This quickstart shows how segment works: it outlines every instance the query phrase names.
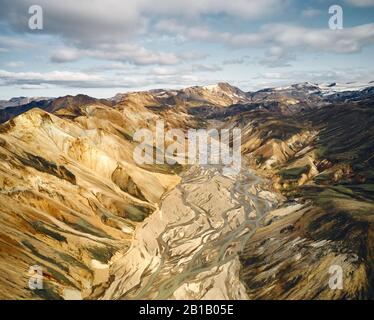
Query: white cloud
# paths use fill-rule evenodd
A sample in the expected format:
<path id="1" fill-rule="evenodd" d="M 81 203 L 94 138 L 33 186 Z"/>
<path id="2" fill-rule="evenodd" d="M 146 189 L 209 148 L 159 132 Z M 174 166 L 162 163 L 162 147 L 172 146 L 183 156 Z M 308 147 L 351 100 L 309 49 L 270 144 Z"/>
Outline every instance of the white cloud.
<path id="1" fill-rule="evenodd" d="M 235 58 L 227 59 L 223 61 L 223 65 L 240 65 L 245 64 L 247 60 L 246 57 L 237 57 L 239 58 Z"/>
<path id="2" fill-rule="evenodd" d="M 185 68 L 184 70 L 192 72 L 213 72 L 222 71 L 222 69 L 220 66 L 216 65 L 199 64 L 195 64 Z"/>
<path id="3" fill-rule="evenodd" d="M 246 86 L 252 90 L 262 89 L 266 87 L 274 87 L 288 85 L 304 81 L 308 81 L 314 83 L 328 83 L 335 82 L 339 83 L 358 82 L 370 82 L 372 79 L 373 69 L 369 69 L 339 68 L 341 69 L 323 70 L 301 70 L 273 72 L 267 72 L 259 73 L 251 80 L 247 82 Z"/>
<path id="4" fill-rule="evenodd" d="M 56 87 L 56 86 L 44 83 L 40 83 L 42 84 L 24 84 L 19 86 L 20 89 L 29 90 L 34 90 L 39 89 L 46 90 L 51 89 Z"/>
<path id="5" fill-rule="evenodd" d="M 374 23 L 356 26 L 339 30 L 331 30 L 327 28 L 308 28 L 284 24 L 271 24 L 262 26 L 257 33 L 248 33 L 236 34 L 225 32 L 217 32 L 206 27 L 195 26 L 190 28 L 180 24 L 173 20 L 165 20 L 157 24 L 156 29 L 165 32 L 176 32 L 191 40 L 202 41 L 208 41 L 222 43 L 231 47 L 249 47 L 253 46 L 262 47 L 266 47 L 270 46 L 285 48 L 303 48 L 311 50 L 339 53 L 352 53 L 359 52 L 363 47 L 374 43 Z"/>
<path id="6" fill-rule="evenodd" d="M 19 68 L 25 66 L 25 63 L 22 61 L 12 61 L 10 62 L 9 62 L 5 64 L 7 67 L 14 68 Z"/>
<path id="7" fill-rule="evenodd" d="M 191 76 L 195 73 L 207 73 L 220 71 L 223 69 L 222 68 L 216 65 L 211 65 L 196 64 L 192 65 L 187 65 L 182 67 L 174 68 L 158 67 L 152 68 L 149 72 L 145 72 L 150 75 L 161 76 Z"/>
<path id="8" fill-rule="evenodd" d="M 294 61 L 295 59 L 295 55 L 287 51 L 283 48 L 278 46 L 274 46 L 265 51 L 265 56 L 259 60 L 259 63 L 266 66 L 271 67 L 286 67 L 290 66 L 290 60 Z"/>
<path id="9" fill-rule="evenodd" d="M 30 86 L 32 85 L 53 84 L 57 84 L 70 86 L 71 85 L 90 84 L 94 85 L 104 80 L 101 76 L 93 74 L 88 74 L 81 72 L 59 71 L 43 72 L 12 72 L 4 70 L 0 70 L 0 78 L 2 81 L 2 85 L 26 85 Z"/>
<path id="10" fill-rule="evenodd" d="M 198 65 L 192 65 L 181 68 L 154 68 L 147 72 L 143 70 L 136 70 L 132 73 L 128 73 L 104 76 L 89 72 L 54 71 L 50 72 L 12 72 L 4 70 L 0 70 L 0 86 L 16 86 L 21 88 L 34 89 L 49 88 L 57 86 L 61 87 L 82 88 L 134 88 L 148 86 L 168 86 L 172 84 L 177 85 L 191 85 L 201 81 L 207 72 L 213 72 L 213 66 L 204 66 L 210 71 L 202 70 L 203 67 Z M 199 76 L 193 73 L 196 68 L 200 68 L 201 75 Z"/>
<path id="11" fill-rule="evenodd" d="M 146 32 L 149 21 L 160 16 L 167 17 L 180 17 L 184 19 L 198 18 L 203 15 L 220 14 L 225 14 L 230 16 L 248 19 L 255 19 L 283 11 L 287 7 L 291 0 L 238 0 L 234 1 L 220 0 L 201 0 L 197 1 L 183 0 L 163 0 L 156 3 L 152 0 L 110 0 L 102 1 L 82 0 L 78 1 L 74 0 L 55 1 L 45 0 L 39 0 L 38 4 L 44 9 L 44 33 L 60 35 L 66 39 L 71 39 L 81 44 L 91 44 L 101 42 L 116 42 L 120 38 Z M 9 23 L 16 30 L 27 31 L 28 8 L 34 4 L 35 0 L 0 0 L 0 7 L 7 9 L 0 12 L 0 17 Z"/>
<path id="12" fill-rule="evenodd" d="M 13 49 L 30 49 L 36 46 L 35 45 L 35 44 L 29 42 L 21 38 L 19 38 L 12 36 L 13 37 L 10 36 L 0 35 L 0 47 L 4 47 L 2 48 L 6 50 Z"/>
<path id="13" fill-rule="evenodd" d="M 178 54 L 166 52 L 155 52 L 144 48 L 136 44 L 125 43 L 123 44 L 98 44 L 96 48 L 92 49 L 83 49 L 71 47 L 66 47 L 56 50 L 52 53 L 51 60 L 53 62 L 59 63 L 72 62 L 85 58 L 90 58 L 102 60 L 106 60 L 128 62 L 138 65 L 152 65 L 156 64 L 163 65 L 172 65 L 180 63 L 186 60 L 196 60 L 205 58 L 207 56 L 194 52 L 186 52 Z"/>
<path id="14" fill-rule="evenodd" d="M 270 32 L 267 33 L 268 39 L 284 47 L 304 47 L 307 49 L 314 50 L 337 53 L 352 53 L 359 52 L 364 47 L 374 43 L 374 24 L 367 24 L 349 28 L 345 28 L 341 30 L 319 29 L 310 29 L 302 27 L 283 25 L 278 25 L 270 26 Z"/>
<path id="15" fill-rule="evenodd" d="M 202 41 L 216 42 L 220 42 L 233 47 L 239 47 L 257 44 L 261 44 L 263 41 L 261 34 L 257 33 L 249 34 L 235 34 L 227 32 L 218 32 L 210 29 L 210 28 L 202 26 L 196 26 L 190 27 L 183 25 L 179 23 L 175 20 L 163 20 L 156 24 L 155 29 L 161 32 L 174 33 L 178 33 L 189 40 Z"/>
<path id="16" fill-rule="evenodd" d="M 361 7 L 369 7 L 374 6 L 374 0 L 346 0 L 346 2 L 354 6 Z"/>
<path id="17" fill-rule="evenodd" d="M 322 14 L 322 10 L 313 8 L 309 8 L 302 11 L 302 16 L 308 18 L 313 18 L 318 16 Z"/>
<path id="18" fill-rule="evenodd" d="M 165 15 L 179 15 L 196 16 L 204 14 L 220 14 L 222 13 L 237 17 L 246 18 L 257 18 L 270 15 L 283 10 L 291 2 L 288 0 L 264 0 L 260 1 L 254 0 L 238 0 L 234 1 L 220 0 L 203 0 L 197 1 L 181 0 L 177 1 L 173 0 L 167 0 L 159 1 L 155 6 L 153 1 L 149 0 L 144 1 L 141 0 L 138 2 L 143 3 L 143 7 L 145 12 L 155 13 Z"/>

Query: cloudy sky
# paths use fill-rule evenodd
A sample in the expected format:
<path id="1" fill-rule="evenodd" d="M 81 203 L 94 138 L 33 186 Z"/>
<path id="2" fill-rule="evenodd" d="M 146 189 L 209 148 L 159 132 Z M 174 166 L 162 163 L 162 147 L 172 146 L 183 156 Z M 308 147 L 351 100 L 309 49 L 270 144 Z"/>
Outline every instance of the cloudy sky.
<path id="1" fill-rule="evenodd" d="M 221 81 L 229 82 L 247 91 L 261 88 L 305 81 L 328 82 L 373 81 L 374 33 L 374 0 L 339 0 L 334 1 L 318 0 L 157 0 L 0 0 L 0 100 L 16 96 L 55 96 L 84 93 L 97 97 L 109 97 L 121 92 L 154 88 L 175 88 L 193 85 L 212 84 Z M 343 30 L 330 30 L 328 26 L 330 5 L 339 4 L 344 10 Z M 43 30 L 30 30 L 29 25 L 29 7 L 36 4 L 43 8 Z"/>

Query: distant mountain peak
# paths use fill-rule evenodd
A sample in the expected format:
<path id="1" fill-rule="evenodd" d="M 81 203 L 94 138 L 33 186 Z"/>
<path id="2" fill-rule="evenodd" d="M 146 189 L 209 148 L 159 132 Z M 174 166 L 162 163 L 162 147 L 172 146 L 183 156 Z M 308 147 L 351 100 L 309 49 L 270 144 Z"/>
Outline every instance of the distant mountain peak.
<path id="1" fill-rule="evenodd" d="M 49 97 L 27 97 L 21 96 L 19 97 L 12 97 L 11 99 L 7 100 L 1 100 L 0 103 L 0 108 L 16 107 L 28 104 L 35 101 L 35 102 L 53 99 Z"/>

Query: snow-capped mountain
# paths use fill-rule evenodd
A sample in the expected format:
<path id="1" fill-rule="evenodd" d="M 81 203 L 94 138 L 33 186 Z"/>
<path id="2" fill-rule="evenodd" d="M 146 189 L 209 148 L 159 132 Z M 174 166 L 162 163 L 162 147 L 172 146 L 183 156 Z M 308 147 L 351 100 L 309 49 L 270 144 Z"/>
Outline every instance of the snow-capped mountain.
<path id="1" fill-rule="evenodd" d="M 311 107 L 322 106 L 333 102 L 346 101 L 352 101 L 359 99 L 372 98 L 372 94 L 374 89 L 374 82 L 364 83 L 348 83 L 344 84 L 334 83 L 326 83 L 318 84 L 307 82 L 303 83 L 295 84 L 288 86 L 263 89 L 255 92 L 251 92 L 247 94 L 250 98 L 252 102 L 266 102 L 275 101 L 289 107 L 290 106 L 299 106 L 301 105 Z"/>
<path id="2" fill-rule="evenodd" d="M 14 97 L 9 100 L 0 100 L 0 109 L 4 109 L 4 108 L 20 106 L 28 104 L 34 101 L 38 102 L 37 101 L 49 100 L 52 98 L 46 97 Z"/>

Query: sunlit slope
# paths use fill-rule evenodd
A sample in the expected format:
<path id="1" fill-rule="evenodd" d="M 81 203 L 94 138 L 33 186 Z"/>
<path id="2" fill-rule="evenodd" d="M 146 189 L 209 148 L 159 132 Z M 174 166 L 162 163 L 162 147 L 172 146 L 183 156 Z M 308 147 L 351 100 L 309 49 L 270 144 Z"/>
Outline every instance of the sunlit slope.
<path id="1" fill-rule="evenodd" d="M 95 276 L 98 261 L 103 264 L 107 263 L 116 251 L 128 249 L 135 225 L 154 211 L 161 196 L 180 180 L 176 176 L 147 171 L 138 167 L 132 160 L 133 144 L 116 117 L 116 110 L 111 116 L 100 119 L 105 110 L 100 106 L 88 107 L 87 114 L 81 116 L 74 121 L 63 119 L 36 108 L 2 125 L 0 137 L 0 213 L 2 221 L 0 232 L 1 245 L 0 286 L 0 297 L 5 298 L 35 298 L 36 293 L 41 298 L 55 298 L 62 297 L 66 288 L 82 290 L 84 294 L 90 294 L 96 281 Z M 44 290 L 31 292 L 28 288 L 28 268 L 34 265 L 42 266 L 48 279 Z M 131 121 L 128 116 L 121 121 Z"/>

